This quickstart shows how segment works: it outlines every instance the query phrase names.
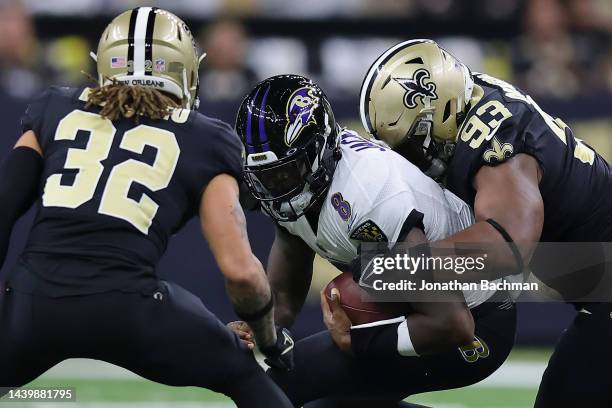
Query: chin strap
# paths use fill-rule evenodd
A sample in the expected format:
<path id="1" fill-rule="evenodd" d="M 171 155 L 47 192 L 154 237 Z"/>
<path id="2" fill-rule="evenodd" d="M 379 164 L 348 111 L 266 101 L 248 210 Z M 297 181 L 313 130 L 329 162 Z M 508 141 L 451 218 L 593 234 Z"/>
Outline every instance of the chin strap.
<path id="1" fill-rule="evenodd" d="M 281 213 L 288 213 L 301 214 L 304 210 L 311 202 L 313 198 L 313 193 L 310 191 L 303 191 L 303 192 L 294 197 L 288 201 L 282 202 L 279 209 Z"/>

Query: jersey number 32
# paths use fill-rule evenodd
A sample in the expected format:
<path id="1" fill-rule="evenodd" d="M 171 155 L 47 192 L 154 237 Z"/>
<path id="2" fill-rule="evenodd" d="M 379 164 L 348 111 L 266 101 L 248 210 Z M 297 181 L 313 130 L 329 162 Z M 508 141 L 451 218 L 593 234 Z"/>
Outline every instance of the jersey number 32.
<path id="1" fill-rule="evenodd" d="M 144 234 L 147 234 L 158 209 L 159 205 L 144 193 L 138 201 L 127 196 L 132 183 L 139 183 L 154 192 L 168 187 L 179 159 L 180 151 L 175 135 L 169 131 L 145 125 L 140 125 L 124 133 L 119 147 L 141 155 L 146 145 L 158 149 L 153 165 L 130 159 L 115 166 L 111 170 L 101 197 L 98 212 L 127 221 Z M 111 121 L 97 114 L 78 110 L 74 110 L 59 122 L 54 140 L 74 140 L 80 130 L 90 132 L 89 141 L 85 149 L 72 148 L 68 150 L 64 168 L 79 170 L 72 185 L 62 185 L 62 174 L 54 174 L 48 177 L 43 194 L 43 206 L 48 207 L 77 208 L 93 198 L 104 169 L 101 162 L 108 158 L 116 131 L 115 127 Z"/>

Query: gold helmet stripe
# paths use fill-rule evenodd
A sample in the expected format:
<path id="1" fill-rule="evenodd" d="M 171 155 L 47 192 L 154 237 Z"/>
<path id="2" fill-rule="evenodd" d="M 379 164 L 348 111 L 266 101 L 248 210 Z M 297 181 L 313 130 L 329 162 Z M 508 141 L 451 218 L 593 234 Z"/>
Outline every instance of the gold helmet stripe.
<path id="1" fill-rule="evenodd" d="M 146 45 L 147 28 L 149 24 L 149 15 L 154 12 L 152 7 L 139 7 L 137 13 L 133 40 L 134 48 L 133 71 L 133 75 L 138 76 L 145 75 Z"/>
<path id="2" fill-rule="evenodd" d="M 376 137 L 375 132 L 375 128 L 371 122 L 369 112 L 369 97 L 371 89 L 381 66 L 391 58 L 399 51 L 410 46 L 426 42 L 433 42 L 428 39 L 413 39 L 398 44 L 392 47 L 385 52 L 372 64 L 367 73 L 361 86 L 360 99 L 360 116 L 363 126 L 372 136 Z"/>

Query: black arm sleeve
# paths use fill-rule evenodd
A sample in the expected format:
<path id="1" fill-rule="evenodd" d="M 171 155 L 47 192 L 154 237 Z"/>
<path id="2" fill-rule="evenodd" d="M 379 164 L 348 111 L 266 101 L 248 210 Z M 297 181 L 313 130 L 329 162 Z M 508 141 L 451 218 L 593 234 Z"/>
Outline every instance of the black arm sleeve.
<path id="1" fill-rule="evenodd" d="M 3 264 L 8 247 L 11 232 L 15 223 L 32 205 L 37 198 L 43 165 L 43 160 L 39 153 L 29 147 L 18 147 L 11 152 L 0 168 L 0 203 L 2 203 L 2 209 L 0 213 L 0 268 Z"/>

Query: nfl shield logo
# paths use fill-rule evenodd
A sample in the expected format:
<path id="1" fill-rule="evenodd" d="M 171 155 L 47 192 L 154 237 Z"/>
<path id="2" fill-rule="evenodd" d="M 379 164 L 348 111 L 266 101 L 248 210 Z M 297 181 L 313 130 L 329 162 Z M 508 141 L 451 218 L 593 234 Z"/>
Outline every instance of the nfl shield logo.
<path id="1" fill-rule="evenodd" d="M 127 66 L 127 62 L 125 57 L 111 57 L 111 68 L 124 68 Z"/>
<path id="2" fill-rule="evenodd" d="M 155 70 L 159 72 L 163 72 L 166 70 L 165 61 L 164 59 L 160 58 L 156 59 L 155 62 L 154 67 L 155 65 Z"/>

